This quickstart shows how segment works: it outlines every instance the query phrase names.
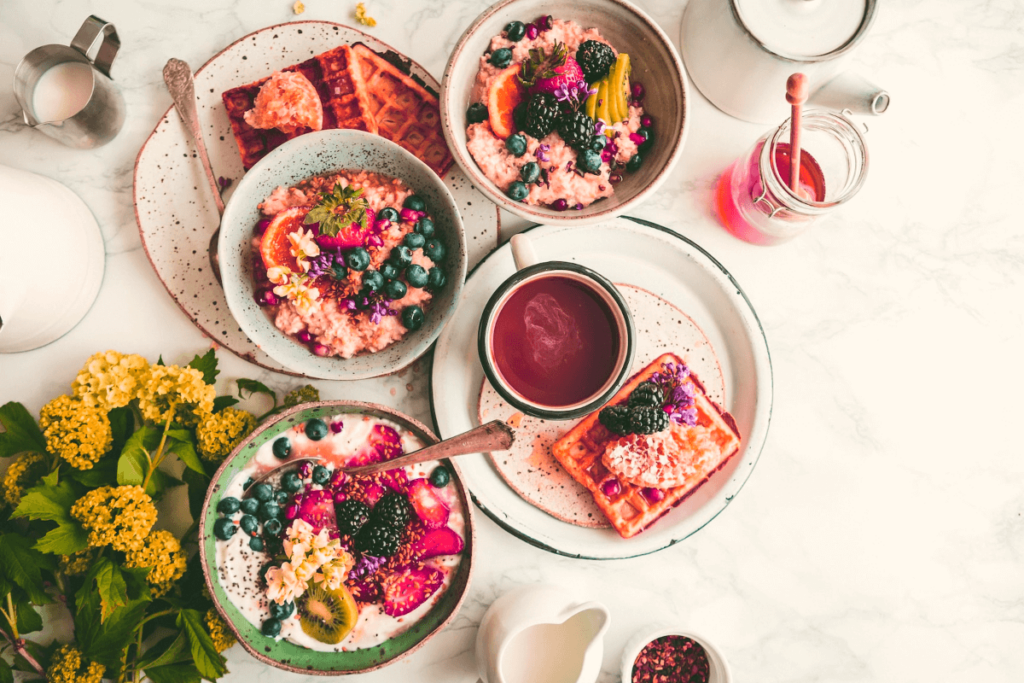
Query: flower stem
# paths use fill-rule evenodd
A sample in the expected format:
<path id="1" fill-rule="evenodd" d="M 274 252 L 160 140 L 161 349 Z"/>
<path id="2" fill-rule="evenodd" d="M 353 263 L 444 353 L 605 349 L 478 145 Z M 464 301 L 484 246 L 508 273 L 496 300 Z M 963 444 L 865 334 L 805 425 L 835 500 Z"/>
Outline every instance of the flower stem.
<path id="1" fill-rule="evenodd" d="M 17 627 L 17 613 L 12 598 L 12 594 L 8 593 L 6 597 L 7 609 L 0 607 L 0 611 L 6 619 L 13 635 L 12 643 L 19 638 L 19 635 Z"/>
<path id="2" fill-rule="evenodd" d="M 170 426 L 174 413 L 174 406 L 172 405 L 168 418 L 165 424 L 161 440 L 155 453 L 150 459 L 150 466 L 146 476 L 141 486 L 145 490 L 154 472 L 161 462 L 164 456 L 164 451 Z"/>

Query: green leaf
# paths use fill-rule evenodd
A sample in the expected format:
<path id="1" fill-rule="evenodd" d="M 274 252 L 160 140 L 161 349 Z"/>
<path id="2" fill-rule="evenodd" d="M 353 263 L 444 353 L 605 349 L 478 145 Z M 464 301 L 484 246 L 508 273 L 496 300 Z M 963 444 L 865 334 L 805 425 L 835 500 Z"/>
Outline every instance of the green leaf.
<path id="1" fill-rule="evenodd" d="M 96 488 L 108 485 L 117 486 L 117 476 L 118 458 L 108 457 L 101 460 L 88 470 L 78 470 L 73 468 L 67 473 L 69 477 L 89 488 Z"/>
<path id="2" fill-rule="evenodd" d="M 57 486 L 46 484 L 28 489 L 24 494 L 18 506 L 12 514 L 12 517 L 27 517 L 33 520 L 47 520 L 59 522 L 70 520 L 70 509 L 80 496 L 80 492 L 71 482 L 63 481 Z"/>
<path id="3" fill-rule="evenodd" d="M 0 537 L 0 568 L 9 580 L 22 588 L 34 604 L 47 604 L 53 601 L 43 589 L 42 571 L 51 568 L 54 563 L 32 547 L 33 543 L 32 539 L 16 533 L 7 533 Z"/>
<path id="4" fill-rule="evenodd" d="M 43 646 L 32 640 L 25 639 L 24 645 L 29 655 L 33 657 L 44 669 L 48 669 L 54 653 L 61 645 L 60 640 L 54 639 L 49 645 Z M 25 659 L 19 655 L 14 656 L 14 664 L 12 668 L 16 671 L 28 673 L 36 675 L 36 669 Z M 34 679 L 38 681 L 42 679 Z"/>
<path id="5" fill-rule="evenodd" d="M 197 669 L 203 678 L 215 680 L 227 673 L 224 657 L 216 651 L 212 640 L 205 628 L 202 615 L 198 610 L 187 609 L 179 611 L 177 625 L 187 633 L 189 639 L 191 652 Z"/>
<path id="6" fill-rule="evenodd" d="M 178 456 L 187 467 L 201 474 L 205 474 L 205 468 L 199 456 L 196 452 L 192 432 L 184 429 L 176 429 L 168 431 L 168 441 L 170 445 L 166 449 Z"/>
<path id="7" fill-rule="evenodd" d="M 126 407 L 115 408 L 109 411 L 108 416 L 111 424 L 112 436 L 113 437 L 110 453 L 119 454 L 132 434 L 135 426 L 135 417 L 130 407 Z"/>
<path id="8" fill-rule="evenodd" d="M 56 528 L 52 529 L 35 542 L 34 548 L 42 553 L 57 555 L 70 555 L 88 547 L 88 532 L 81 525 L 74 521 L 60 522 Z"/>
<path id="9" fill-rule="evenodd" d="M 199 683 L 204 679 L 194 664 L 185 662 L 157 667 L 145 668 L 145 673 L 147 677 L 155 683 Z"/>
<path id="10" fill-rule="evenodd" d="M 12 669 L 6 660 L 0 659 L 0 683 L 13 683 L 14 679 Z"/>
<path id="11" fill-rule="evenodd" d="M 188 367 L 196 369 L 203 373 L 204 382 L 209 385 L 213 385 L 219 372 L 218 367 L 218 360 L 212 347 L 202 356 L 197 355 L 189 362 Z"/>
<path id="12" fill-rule="evenodd" d="M 320 201 L 307 214 L 303 221 L 304 225 L 319 224 L 319 232 L 324 235 L 335 236 L 343 229 L 354 223 L 359 223 L 362 230 L 366 231 L 368 218 L 367 213 L 368 203 L 366 199 L 361 197 L 362 191 L 349 186 L 344 188 L 339 184 L 335 185 L 332 193 L 322 193 Z"/>
<path id="13" fill-rule="evenodd" d="M 144 481 L 146 473 L 149 467 L 149 459 L 146 452 L 152 453 L 159 445 L 162 433 L 160 429 L 146 424 L 138 430 L 128 439 L 121 453 L 117 466 L 117 483 L 121 485 L 139 485 Z"/>
<path id="14" fill-rule="evenodd" d="M 27 599 L 21 597 L 15 601 L 16 619 L 18 631 L 22 635 L 39 631 L 43 629 L 43 618 Z"/>
<path id="15" fill-rule="evenodd" d="M 184 482 L 161 469 L 157 468 L 153 472 L 147 485 L 146 492 L 154 501 L 160 500 L 166 491 L 166 489 L 184 485 Z"/>
<path id="16" fill-rule="evenodd" d="M 122 607 L 128 603 L 129 599 L 126 582 L 120 568 L 109 559 L 102 556 L 94 562 L 86 576 L 83 584 L 76 596 L 76 600 L 80 602 L 88 599 L 88 594 L 94 591 L 98 594 L 100 602 L 100 622 L 105 622 L 117 608 Z"/>
<path id="17" fill-rule="evenodd" d="M 9 402 L 0 407 L 0 422 L 6 431 L 0 433 L 0 457 L 10 457 L 26 451 L 39 452 L 45 452 L 46 447 L 45 438 L 32 416 L 21 403 Z"/>
<path id="18" fill-rule="evenodd" d="M 162 354 L 158 356 L 157 366 L 165 366 L 165 363 L 163 359 Z"/>
<path id="19" fill-rule="evenodd" d="M 219 413 L 225 408 L 233 406 L 239 403 L 238 399 L 231 396 L 226 395 L 224 396 L 219 396 L 214 399 L 213 406 L 213 413 Z"/>
<path id="20" fill-rule="evenodd" d="M 58 486 L 59 480 L 59 469 L 60 465 L 58 464 L 57 468 L 45 476 L 41 477 L 41 481 L 45 484 L 54 487 Z"/>
<path id="21" fill-rule="evenodd" d="M 100 615 L 101 610 L 100 597 L 96 591 L 89 591 L 83 600 L 79 600 L 75 617 L 75 636 L 78 643 L 86 657 L 107 667 L 106 677 L 116 679 L 120 670 L 122 650 L 132 641 L 135 630 L 140 624 L 150 601 L 148 596 L 131 600 L 125 605 L 114 610 L 105 621 L 101 622 Z"/>
<path id="22" fill-rule="evenodd" d="M 192 658 L 190 648 L 190 642 L 187 635 L 184 631 L 179 631 L 176 636 L 168 636 L 146 650 L 136 665 L 140 668 L 149 669 L 184 662 L 191 662 Z"/>
<path id="23" fill-rule="evenodd" d="M 189 509 L 193 519 L 198 519 L 201 513 L 202 507 L 205 501 L 207 490 L 210 484 L 210 478 L 193 470 L 187 469 L 182 474 L 182 478 L 188 486 Z"/>
<path id="24" fill-rule="evenodd" d="M 239 397 L 243 399 L 247 398 L 242 392 L 248 392 L 250 396 L 256 393 L 264 394 L 271 397 L 276 407 L 277 401 L 276 393 L 271 389 L 259 381 L 240 377 L 237 381 Z"/>

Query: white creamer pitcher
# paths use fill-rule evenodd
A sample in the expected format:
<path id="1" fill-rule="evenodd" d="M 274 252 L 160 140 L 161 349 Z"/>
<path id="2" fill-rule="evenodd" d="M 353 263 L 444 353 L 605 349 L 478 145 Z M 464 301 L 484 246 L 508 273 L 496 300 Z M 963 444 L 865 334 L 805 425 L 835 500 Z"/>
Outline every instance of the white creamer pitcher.
<path id="1" fill-rule="evenodd" d="M 860 76 L 844 70 L 850 55 L 867 33 L 876 15 L 877 0 L 690 0 L 683 16 L 680 50 L 688 72 L 695 85 L 715 106 L 731 116 L 756 123 L 775 124 L 789 116 L 789 106 L 785 99 L 787 78 L 795 72 L 805 73 L 811 88 L 808 105 L 867 115 L 881 114 L 889 107 L 889 94 Z"/>
<path id="2" fill-rule="evenodd" d="M 603 638 L 610 622 L 609 612 L 600 602 L 579 602 L 569 589 L 547 585 L 528 585 L 510 591 L 493 603 L 482 620 L 476 640 L 476 660 L 479 674 L 485 683 L 594 683 L 600 672 L 603 654 Z"/>

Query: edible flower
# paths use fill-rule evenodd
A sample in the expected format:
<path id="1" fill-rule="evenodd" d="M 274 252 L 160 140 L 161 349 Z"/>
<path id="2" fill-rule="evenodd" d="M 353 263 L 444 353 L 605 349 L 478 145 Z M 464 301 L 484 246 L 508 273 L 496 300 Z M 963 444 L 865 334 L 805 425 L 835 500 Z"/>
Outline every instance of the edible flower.
<path id="1" fill-rule="evenodd" d="M 305 403 L 318 402 L 320 398 L 319 390 L 315 387 L 311 385 L 305 385 L 297 389 L 291 391 L 286 394 L 283 400 L 283 405 L 288 407 Z"/>
<path id="2" fill-rule="evenodd" d="M 586 81 L 580 80 L 580 81 L 562 86 L 557 87 L 553 93 L 558 101 L 567 103 L 572 109 L 577 109 L 589 96 L 597 93 L 597 88 L 588 88 Z"/>
<path id="3" fill-rule="evenodd" d="M 318 299 L 320 293 L 318 289 L 307 284 L 310 280 L 307 275 L 292 274 L 290 280 L 285 284 L 276 286 L 273 291 L 279 296 L 285 297 L 294 302 L 301 313 L 305 314 L 319 309 L 320 303 Z"/>
<path id="4" fill-rule="evenodd" d="M 125 556 L 125 566 L 129 568 L 150 568 L 146 578 L 155 599 L 167 593 L 184 574 L 186 569 L 187 557 L 181 546 L 180 542 L 170 531 L 160 530 L 147 535 L 139 547 L 129 550 Z"/>
<path id="5" fill-rule="evenodd" d="M 202 419 L 196 429 L 197 444 L 199 452 L 203 459 L 215 463 L 223 461 L 240 442 L 253 431 L 257 423 L 255 416 L 248 412 L 230 407 L 226 407 L 218 413 L 210 413 Z"/>
<path id="6" fill-rule="evenodd" d="M 79 399 L 74 399 L 66 395 L 62 395 L 46 404 L 41 410 L 39 423 L 46 440 L 46 447 L 49 452 L 60 457 L 73 467 L 80 470 L 89 470 L 109 450 L 112 443 L 112 432 L 110 423 L 106 410 L 87 405 Z"/>
<path id="7" fill-rule="evenodd" d="M 653 374 L 650 379 L 661 388 L 664 394 L 664 402 L 663 409 L 674 423 L 694 426 L 697 422 L 697 412 L 694 406 L 695 389 L 689 379 L 690 371 L 686 365 L 669 362 L 662 365 L 662 371 Z"/>
<path id="8" fill-rule="evenodd" d="M 542 161 L 545 162 L 549 161 L 547 154 L 548 151 L 550 151 L 550 145 L 546 144 L 542 144 L 538 147 L 535 155 L 538 161 Z"/>
<path id="9" fill-rule="evenodd" d="M 7 469 L 4 475 L 0 489 L 3 495 L 3 499 L 12 509 L 18 507 L 25 489 L 34 484 L 47 472 L 44 456 L 40 453 L 26 452 L 18 456 Z"/>
<path id="10" fill-rule="evenodd" d="M 267 276 L 269 281 L 274 284 L 277 285 L 285 284 L 290 278 L 292 274 L 291 269 L 286 266 L 273 266 L 267 270 Z"/>
<path id="11" fill-rule="evenodd" d="M 308 271 L 309 267 L 308 257 L 314 257 L 320 255 L 320 249 L 315 240 L 315 236 L 312 230 L 306 231 L 301 228 L 287 235 L 290 246 L 290 253 L 297 261 L 303 272 Z"/>
<path id="12" fill-rule="evenodd" d="M 338 248 L 333 251 L 321 250 L 320 254 L 311 260 L 307 273 L 310 278 L 316 278 L 326 274 L 330 274 L 335 265 L 339 264 L 344 266 L 344 258 L 341 248 Z"/>
<path id="13" fill-rule="evenodd" d="M 390 308 L 390 304 L 392 300 L 379 292 L 373 291 L 368 295 L 363 297 L 363 307 L 370 310 L 370 321 L 374 324 L 379 324 L 384 317 L 389 316 L 394 316 L 398 313 Z"/>
<path id="14" fill-rule="evenodd" d="M 103 665 L 84 658 L 82 651 L 76 646 L 70 644 L 62 646 L 53 654 L 50 665 L 46 673 L 46 680 L 52 683 L 100 683 L 106 670 Z"/>
<path id="15" fill-rule="evenodd" d="M 112 350 L 91 355 L 72 384 L 72 393 L 84 403 L 108 411 L 112 409 L 125 406 L 136 397 L 140 385 L 148 375 L 149 363 L 144 357 L 136 354 L 123 354 Z"/>
<path id="16" fill-rule="evenodd" d="M 97 548 L 109 545 L 116 551 L 127 552 L 141 548 L 157 517 L 157 511 L 151 499 L 140 486 L 127 486 L 105 486 L 89 491 L 72 506 L 70 513 L 73 518 L 79 521 L 84 529 L 89 532 L 88 545 Z"/>
<path id="17" fill-rule="evenodd" d="M 289 559 L 279 567 L 272 567 L 265 573 L 268 586 L 267 597 L 279 604 L 294 600 L 302 595 L 310 582 L 323 583 L 331 590 L 337 590 L 347 578 L 355 560 L 341 545 L 339 539 L 330 537 L 330 532 L 326 527 L 314 535 L 312 526 L 304 520 L 296 519 L 287 531 L 283 546 L 285 553 Z"/>

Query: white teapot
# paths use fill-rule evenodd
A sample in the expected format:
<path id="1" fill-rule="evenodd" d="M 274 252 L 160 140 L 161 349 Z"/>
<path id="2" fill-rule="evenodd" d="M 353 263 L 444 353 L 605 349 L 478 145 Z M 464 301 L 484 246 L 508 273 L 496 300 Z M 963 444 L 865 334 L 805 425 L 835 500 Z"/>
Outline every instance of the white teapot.
<path id="1" fill-rule="evenodd" d="M 6 211 L 0 225 L 0 354 L 31 350 L 52 342 L 69 331 L 85 316 L 97 295 L 102 281 L 105 256 L 103 239 L 94 217 L 80 198 L 64 185 L 40 175 L 0 165 L 0 204 Z"/>

